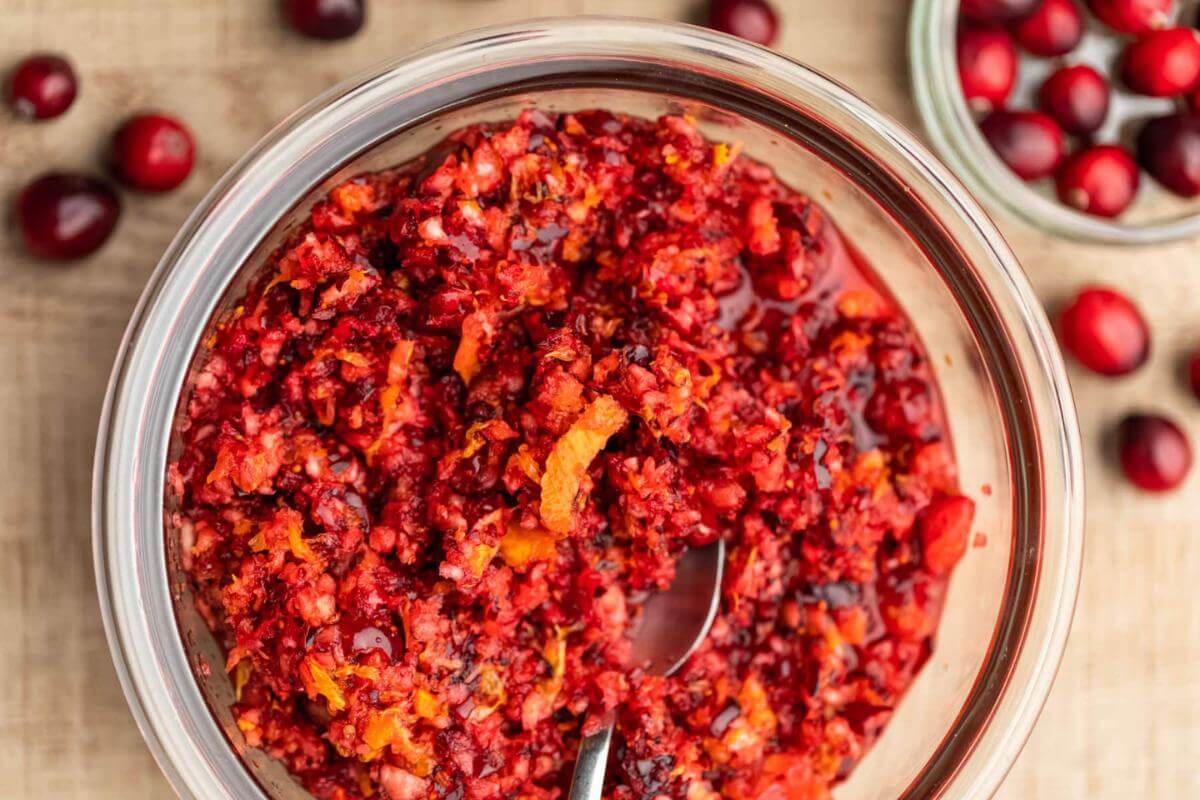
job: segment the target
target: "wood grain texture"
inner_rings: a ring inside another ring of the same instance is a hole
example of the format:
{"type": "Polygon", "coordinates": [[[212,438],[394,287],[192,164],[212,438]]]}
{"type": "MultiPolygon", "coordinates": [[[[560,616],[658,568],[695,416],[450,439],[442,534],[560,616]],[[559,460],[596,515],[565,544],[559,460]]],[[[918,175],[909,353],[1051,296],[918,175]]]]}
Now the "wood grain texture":
{"type": "MultiPolygon", "coordinates": [[[[325,45],[299,40],[279,25],[275,0],[0,0],[0,69],[33,48],[67,52],[83,78],[81,97],[65,118],[36,126],[0,119],[0,200],[7,206],[23,182],[50,167],[97,169],[102,145],[119,118],[133,109],[160,108],[179,115],[195,128],[201,153],[197,173],[178,191],[161,199],[125,194],[125,214],[111,244],[86,263],[64,267],[34,263],[24,256],[9,225],[0,232],[0,479],[0,773],[0,797],[87,798],[170,797],[129,715],[110,664],[93,589],[88,508],[92,448],[105,382],[125,322],[154,263],[189,211],[220,174],[275,122],[320,90],[378,60],[462,28],[541,15],[609,12],[683,19],[695,10],[687,0],[374,0],[365,33],[347,43],[325,45]]],[[[1086,446],[1090,502],[1085,574],[1074,632],[1054,691],[1030,743],[999,796],[1005,800],[1061,800],[1065,798],[1173,800],[1200,796],[1200,606],[1192,597],[1200,576],[1200,473],[1171,498],[1147,499],[1123,485],[1102,452],[1105,433],[1132,407],[1170,410],[1194,433],[1200,425],[1200,406],[1188,396],[1179,376],[1179,360],[1200,338],[1200,261],[1196,242],[1137,251],[1084,247],[1048,240],[1025,226],[1001,223],[1042,299],[1051,305],[1086,280],[1108,282],[1131,294],[1150,314],[1155,335],[1152,363],[1131,378],[1113,383],[1072,371],[1086,446]]],[[[903,53],[907,4],[893,0],[780,0],[787,16],[780,48],[847,83],[900,121],[916,128],[903,53]]]]}

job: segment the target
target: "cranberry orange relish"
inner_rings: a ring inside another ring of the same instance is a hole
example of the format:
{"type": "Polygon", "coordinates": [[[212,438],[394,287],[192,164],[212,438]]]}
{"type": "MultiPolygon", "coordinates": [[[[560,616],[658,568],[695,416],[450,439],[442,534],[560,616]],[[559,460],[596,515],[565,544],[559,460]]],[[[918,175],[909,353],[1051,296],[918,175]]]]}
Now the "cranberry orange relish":
{"type": "Polygon", "coordinates": [[[614,708],[618,720],[607,797],[823,799],[865,753],[928,655],[948,576],[966,548],[974,504],[959,494],[939,396],[925,355],[908,321],[856,260],[823,210],[730,145],[708,143],[688,118],[640,120],[598,111],[558,116],[527,110],[514,123],[464,129],[414,165],[349,180],[319,202],[212,336],[184,410],[179,458],[170,469],[173,515],[197,604],[225,648],[238,697],[233,714],[248,743],[278,757],[320,798],[563,798],[580,738],[614,708]],[[699,651],[671,678],[649,678],[630,659],[629,634],[649,593],[669,586],[680,553],[721,537],[729,549],[719,615],[699,651]]]}

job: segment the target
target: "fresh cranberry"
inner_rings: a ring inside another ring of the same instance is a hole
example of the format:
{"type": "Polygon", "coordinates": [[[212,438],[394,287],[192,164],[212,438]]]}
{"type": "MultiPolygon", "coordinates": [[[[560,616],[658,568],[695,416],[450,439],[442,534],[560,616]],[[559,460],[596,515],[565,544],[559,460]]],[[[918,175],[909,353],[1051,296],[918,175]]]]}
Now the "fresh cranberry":
{"type": "Polygon", "coordinates": [[[1005,164],[1022,179],[1033,180],[1052,175],[1062,161],[1065,149],[1063,133],[1058,124],[1046,114],[1032,111],[997,111],[987,116],[980,124],[983,135],[1005,164]]]}
{"type": "Polygon", "coordinates": [[[20,62],[10,77],[8,89],[8,101],[18,116],[27,119],[47,119],[59,116],[68,109],[76,97],[78,84],[76,77],[69,63],[61,57],[49,54],[34,54],[20,62]]]}
{"type": "Polygon", "coordinates": [[[1066,132],[1077,135],[1088,135],[1095,132],[1103,123],[1108,113],[1110,98],[1109,84],[1099,72],[1086,64],[1059,68],[1044,82],[1039,92],[1039,104],[1041,108],[1055,118],[1066,132]]]}
{"type": "Polygon", "coordinates": [[[1175,423],[1161,416],[1145,414],[1127,416],[1120,424],[1118,431],[1118,442],[1121,466],[1127,478],[1136,486],[1146,491],[1161,492],[1176,488],[1185,478],[1190,470],[1193,458],[1191,445],[1186,435],[1175,423]]]}
{"type": "Polygon", "coordinates": [[[64,173],[48,173],[31,182],[18,197],[15,214],[27,250],[37,257],[55,260],[75,259],[91,254],[103,244],[114,229],[120,210],[118,195],[108,183],[88,176],[64,173]]]}
{"type": "Polygon", "coordinates": [[[959,32],[957,42],[957,59],[960,81],[964,95],[969,105],[976,110],[985,111],[1003,107],[1013,87],[1017,71],[1017,55],[1013,39],[1005,30],[998,28],[966,28],[959,32]]]}
{"type": "Polygon", "coordinates": [[[1173,14],[1174,0],[1088,0],[1088,6],[1099,19],[1118,33],[1138,34],[1164,28],[1169,24],[1173,14]]]}
{"type": "Polygon", "coordinates": [[[1058,315],[1057,325],[1064,349],[1084,366],[1093,371],[1106,376],[1125,375],[1137,369],[1148,359],[1150,348],[1149,328],[1137,307],[1125,296],[1111,289],[1100,287],[1090,287],[1082,290],[1058,315]]]}
{"type": "Polygon", "coordinates": [[[284,0],[284,8],[289,23],[296,31],[313,38],[325,40],[335,40],[347,38],[358,32],[364,23],[366,13],[364,0],[284,0]]]}
{"type": "Polygon", "coordinates": [[[145,114],[132,117],[120,127],[113,137],[111,159],[115,173],[122,182],[134,188],[157,192],[170,190],[182,183],[191,172],[194,161],[194,143],[188,130],[176,119],[158,114],[145,114]]]}
{"type": "Polygon", "coordinates": [[[766,0],[712,0],[709,10],[708,26],[716,30],[767,46],[772,45],[777,36],[778,22],[776,12],[766,0]]]}
{"type": "Polygon", "coordinates": [[[1012,22],[1034,11],[1040,0],[963,0],[960,4],[960,13],[966,18],[976,22],[1002,24],[1012,22]]]}
{"type": "Polygon", "coordinates": [[[1178,113],[1151,119],[1144,125],[1137,138],[1138,159],[1144,169],[1160,183],[1173,192],[1184,197],[1194,197],[1200,194],[1200,115],[1193,113],[1178,113]]]}
{"type": "Polygon", "coordinates": [[[1139,185],[1140,171],[1132,156],[1122,147],[1114,145],[1097,145],[1084,150],[1071,157],[1057,174],[1057,193],[1062,202],[1088,214],[1105,217],[1116,217],[1132,203],[1139,185]]]}
{"type": "Polygon", "coordinates": [[[1021,20],[1014,26],[1014,35],[1017,41],[1024,49],[1033,54],[1048,57],[1061,56],[1075,49],[1082,39],[1084,26],[1082,15],[1074,0],[1044,0],[1034,12],[1021,20]]]}
{"type": "Polygon", "coordinates": [[[1181,94],[1195,87],[1200,78],[1200,32],[1190,28],[1174,28],[1148,33],[1127,47],[1122,58],[1121,69],[1122,78],[1128,87],[1137,93],[1158,97],[1163,97],[1181,94]]]}

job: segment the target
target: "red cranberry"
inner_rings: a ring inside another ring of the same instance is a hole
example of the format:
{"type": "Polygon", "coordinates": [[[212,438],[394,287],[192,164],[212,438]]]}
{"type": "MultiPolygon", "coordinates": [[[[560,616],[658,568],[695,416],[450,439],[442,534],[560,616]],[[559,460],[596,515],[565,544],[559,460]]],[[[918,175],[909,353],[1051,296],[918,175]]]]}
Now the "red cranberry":
{"type": "Polygon", "coordinates": [[[1066,132],[1077,135],[1088,135],[1095,132],[1103,123],[1108,113],[1110,97],[1109,85],[1103,76],[1092,67],[1085,65],[1061,67],[1043,83],[1039,93],[1039,106],[1056,119],[1066,132]]]}
{"type": "Polygon", "coordinates": [[[1090,287],[1082,290],[1058,315],[1057,325],[1064,349],[1084,366],[1102,375],[1111,376],[1125,375],[1137,369],[1148,359],[1150,347],[1149,329],[1137,307],[1123,295],[1111,289],[1100,287],[1090,287]]]}
{"type": "Polygon", "coordinates": [[[1036,55],[1050,57],[1063,55],[1073,50],[1081,41],[1084,27],[1082,15],[1074,0],[1044,0],[1033,13],[1019,21],[1014,28],[1014,34],[1018,43],[1029,52],[1036,55]]]}
{"type": "Polygon", "coordinates": [[[173,189],[185,180],[192,170],[194,159],[194,143],[188,130],[175,119],[159,114],[146,114],[132,117],[120,127],[113,137],[111,159],[115,173],[122,182],[134,188],[157,192],[173,189]]]}
{"type": "Polygon", "coordinates": [[[998,28],[967,28],[959,32],[957,42],[957,59],[960,81],[965,98],[972,108],[982,111],[1003,107],[1014,85],[1017,69],[1017,55],[1013,40],[1007,32],[998,28]]]}
{"type": "Polygon", "coordinates": [[[19,194],[15,214],[27,250],[37,257],[55,260],[75,259],[91,254],[103,244],[114,229],[120,210],[118,195],[108,183],[88,176],[63,173],[49,173],[33,181],[19,194]]]}
{"type": "Polygon", "coordinates": [[[922,543],[923,559],[926,568],[935,575],[947,576],[967,551],[969,533],[975,510],[974,501],[962,496],[941,496],[934,499],[918,518],[917,529],[922,543]]]}
{"type": "Polygon", "coordinates": [[[284,7],[287,18],[291,26],[300,33],[313,38],[325,40],[336,40],[350,37],[360,30],[365,20],[365,0],[284,0],[284,7]]]}
{"type": "Polygon", "coordinates": [[[69,63],[61,57],[48,54],[35,54],[21,61],[10,77],[8,89],[8,101],[18,116],[27,119],[47,119],[59,116],[69,108],[77,94],[77,79],[69,63]]]}
{"type": "Polygon", "coordinates": [[[716,30],[767,46],[773,44],[777,36],[778,22],[776,12],[766,0],[713,0],[710,4],[708,26],[716,30]]]}
{"type": "Polygon", "coordinates": [[[1057,193],[1062,202],[1088,214],[1105,217],[1116,217],[1130,205],[1136,194],[1140,178],[1139,169],[1133,158],[1124,148],[1114,145],[1097,145],[1073,155],[1059,172],[1057,179],[1057,193]]]}
{"type": "Polygon", "coordinates": [[[976,22],[1002,24],[1014,21],[1032,12],[1037,6],[1040,0],[963,0],[960,4],[960,13],[966,18],[976,22]]]}
{"type": "Polygon", "coordinates": [[[1138,34],[1164,28],[1168,25],[1172,17],[1174,0],[1088,0],[1088,6],[1097,17],[1112,29],[1121,33],[1138,34]]]}
{"type": "Polygon", "coordinates": [[[1127,47],[1122,58],[1121,69],[1122,78],[1129,88],[1141,94],[1159,97],[1171,96],[1183,93],[1194,87],[1200,79],[1200,32],[1190,28],[1175,28],[1148,33],[1127,47]]]}
{"type": "Polygon", "coordinates": [[[1027,111],[998,111],[992,113],[980,123],[981,131],[989,143],[1008,167],[1022,179],[1033,180],[1051,175],[1058,167],[1064,156],[1064,137],[1061,129],[1052,118],[1039,112],[1027,111]]]}
{"type": "Polygon", "coordinates": [[[1146,491],[1161,492],[1176,488],[1185,478],[1190,470],[1193,458],[1191,445],[1186,435],[1175,423],[1161,416],[1145,414],[1127,416],[1120,424],[1118,431],[1118,441],[1121,466],[1127,478],[1136,486],[1146,491]]]}
{"type": "Polygon", "coordinates": [[[1193,113],[1180,113],[1151,119],[1144,125],[1137,138],[1137,150],[1139,162],[1157,181],[1176,194],[1186,197],[1200,196],[1200,116],[1193,113]]]}

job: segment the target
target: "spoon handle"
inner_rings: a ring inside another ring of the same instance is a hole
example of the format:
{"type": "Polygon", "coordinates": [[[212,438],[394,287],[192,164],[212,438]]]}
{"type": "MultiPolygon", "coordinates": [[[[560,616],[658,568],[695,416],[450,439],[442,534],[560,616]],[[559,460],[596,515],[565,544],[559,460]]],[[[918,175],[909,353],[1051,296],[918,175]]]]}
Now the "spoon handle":
{"type": "Polygon", "coordinates": [[[614,721],[610,713],[603,728],[582,740],[578,757],[575,767],[569,794],[569,800],[601,800],[609,750],[613,734],[614,721]]]}

